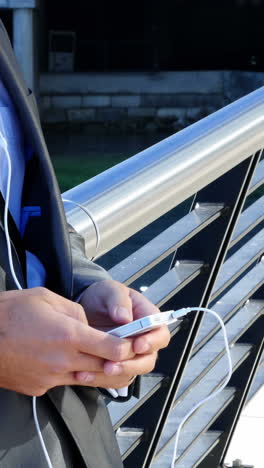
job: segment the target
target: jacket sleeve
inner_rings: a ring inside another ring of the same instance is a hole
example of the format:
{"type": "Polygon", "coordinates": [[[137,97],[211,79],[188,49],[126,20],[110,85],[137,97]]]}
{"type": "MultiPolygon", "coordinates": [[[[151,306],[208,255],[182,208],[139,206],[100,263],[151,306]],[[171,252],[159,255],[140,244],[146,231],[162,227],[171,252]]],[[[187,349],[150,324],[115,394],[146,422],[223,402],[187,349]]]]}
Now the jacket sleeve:
{"type": "Polygon", "coordinates": [[[90,285],[95,282],[102,281],[102,280],[111,279],[111,276],[101,267],[92,261],[87,258],[85,252],[85,245],[83,237],[76,232],[74,228],[69,224],[68,226],[72,255],[73,284],[73,298],[77,297],[90,285]]]}
{"type": "MultiPolygon", "coordinates": [[[[77,233],[71,225],[68,225],[72,253],[73,271],[73,298],[78,298],[83,291],[90,285],[95,282],[107,279],[111,279],[111,276],[100,266],[87,259],[85,252],[84,238],[77,233]]],[[[135,381],[129,386],[127,397],[112,398],[106,389],[98,389],[103,396],[107,399],[119,402],[125,402],[133,396],[139,399],[140,389],[140,379],[138,376],[135,381]]]]}

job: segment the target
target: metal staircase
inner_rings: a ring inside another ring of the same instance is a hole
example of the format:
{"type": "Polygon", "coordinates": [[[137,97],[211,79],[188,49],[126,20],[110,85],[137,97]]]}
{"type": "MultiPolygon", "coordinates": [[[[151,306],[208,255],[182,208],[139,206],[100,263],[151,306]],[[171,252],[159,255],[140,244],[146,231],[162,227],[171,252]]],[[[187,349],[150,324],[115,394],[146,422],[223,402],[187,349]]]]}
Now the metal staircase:
{"type": "MultiPolygon", "coordinates": [[[[257,91],[186,129],[65,194],[66,198],[85,205],[89,211],[89,216],[77,208],[69,208],[67,215],[71,224],[85,236],[88,254],[94,257],[105,256],[97,261],[107,265],[109,249],[115,247],[114,258],[124,258],[109,269],[114,278],[138,289],[140,282],[148,286],[144,294],[163,310],[188,306],[210,307],[222,317],[226,325],[234,369],[229,385],[215,398],[198,409],[185,424],[180,436],[176,468],[215,468],[223,466],[224,459],[243,406],[264,383],[263,361],[264,311],[264,263],[262,259],[264,244],[264,196],[255,193],[264,182],[264,162],[261,149],[264,145],[264,88],[257,91]],[[156,230],[151,223],[170,211],[173,221],[168,228],[151,237],[156,230]],[[189,212],[176,220],[173,208],[193,196],[189,212]],[[124,241],[144,227],[129,243],[137,245],[133,252],[124,241]]],[[[168,347],[160,352],[155,371],[142,377],[139,400],[134,397],[124,404],[109,402],[108,408],[117,437],[125,468],[170,468],[176,431],[182,419],[195,404],[220,386],[228,373],[223,338],[218,324],[212,316],[194,312],[171,329],[171,341],[168,347]]]]}
{"type": "MultiPolygon", "coordinates": [[[[264,232],[262,229],[224,263],[211,297],[216,297],[223,292],[223,288],[229,286],[231,282],[236,280],[238,272],[244,271],[255,261],[254,266],[222,296],[220,300],[211,302],[210,307],[218,313],[225,322],[230,346],[234,372],[234,377],[243,366],[251,369],[252,353],[256,355],[256,348],[260,348],[259,344],[263,335],[263,325],[264,299],[254,298],[254,291],[260,297],[264,280],[264,263],[260,260],[264,244],[261,240],[264,232]],[[248,338],[247,333],[255,324],[261,333],[255,333],[255,338],[253,342],[248,338]]],[[[181,420],[195,404],[221,385],[227,373],[227,366],[223,339],[221,330],[213,317],[205,316],[201,325],[194,346],[192,356],[188,363],[175,400],[161,435],[154,458],[151,464],[154,468],[163,468],[170,467],[177,427],[181,420]]],[[[221,419],[224,412],[227,423],[231,430],[233,417],[227,413],[232,402],[237,416],[238,404],[234,404],[235,395],[245,390],[246,382],[241,382],[241,385],[228,386],[217,398],[201,407],[188,421],[181,432],[179,447],[179,456],[176,466],[180,468],[188,468],[201,466],[208,467],[217,467],[212,454],[220,443],[225,431],[220,430],[223,426],[221,419]],[[219,430],[217,424],[220,419],[220,425],[219,430]]],[[[118,430],[117,435],[124,461],[132,451],[142,440],[147,429],[147,425],[136,433],[126,427],[118,430]]],[[[166,376],[145,376],[142,388],[142,399],[128,402],[129,416],[156,391],[158,391],[166,376]]],[[[119,427],[128,415],[126,406],[110,402],[109,409],[115,427],[119,427]]],[[[249,395],[249,400],[264,383],[264,359],[261,360],[249,395]]],[[[241,224],[238,224],[234,238],[238,238],[238,234],[241,230],[241,224]]],[[[251,212],[259,202],[251,205],[251,212]]],[[[174,344],[177,346],[177,336],[174,344]]],[[[246,380],[251,379],[248,374],[246,380]]]]}

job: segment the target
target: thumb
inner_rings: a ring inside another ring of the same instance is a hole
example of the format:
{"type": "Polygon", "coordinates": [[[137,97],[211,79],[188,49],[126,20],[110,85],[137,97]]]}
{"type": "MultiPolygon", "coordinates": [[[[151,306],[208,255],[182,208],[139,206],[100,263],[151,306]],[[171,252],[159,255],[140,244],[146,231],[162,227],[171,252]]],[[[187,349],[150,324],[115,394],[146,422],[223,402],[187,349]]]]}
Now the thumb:
{"type": "Polygon", "coordinates": [[[112,320],[117,323],[124,324],[132,321],[133,319],[132,302],[130,297],[128,288],[122,284],[114,281],[112,281],[110,287],[106,296],[105,301],[106,306],[109,315],[112,320]]]}

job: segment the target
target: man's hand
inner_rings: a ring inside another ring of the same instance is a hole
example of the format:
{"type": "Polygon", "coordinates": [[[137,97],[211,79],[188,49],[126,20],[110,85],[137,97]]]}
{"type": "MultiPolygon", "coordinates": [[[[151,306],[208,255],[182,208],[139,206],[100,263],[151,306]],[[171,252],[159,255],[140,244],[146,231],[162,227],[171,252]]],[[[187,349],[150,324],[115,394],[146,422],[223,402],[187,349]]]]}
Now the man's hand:
{"type": "MultiPolygon", "coordinates": [[[[145,316],[158,313],[160,310],[141,294],[114,280],[105,280],[93,284],[83,293],[80,302],[84,309],[90,326],[98,330],[107,330],[145,316]]],[[[116,378],[116,383],[107,386],[113,388],[119,388],[127,385],[122,383],[125,379],[129,380],[132,376],[139,375],[149,372],[154,369],[158,350],[167,346],[170,339],[169,331],[167,326],[162,326],[137,337],[129,339],[133,342],[133,350],[135,354],[132,358],[124,359],[117,361],[110,359],[104,364],[104,373],[109,376],[116,378]]],[[[89,384],[93,386],[102,386],[101,375],[96,373],[96,378],[89,384]]],[[[81,382],[87,376],[85,371],[76,373],[76,378],[81,382]]]]}
{"type": "Polygon", "coordinates": [[[76,373],[85,371],[87,377],[82,380],[82,385],[94,385],[96,374],[99,385],[106,388],[119,385],[123,386],[127,385],[128,379],[125,375],[117,379],[104,375],[105,359],[120,362],[132,358],[135,354],[132,349],[132,341],[128,339],[121,340],[89,326],[83,308],[79,305],[63,298],[44,288],[34,288],[29,290],[0,292],[0,387],[33,396],[39,396],[45,393],[48,389],[62,385],[75,385],[80,383],[76,378],[76,373]]]}

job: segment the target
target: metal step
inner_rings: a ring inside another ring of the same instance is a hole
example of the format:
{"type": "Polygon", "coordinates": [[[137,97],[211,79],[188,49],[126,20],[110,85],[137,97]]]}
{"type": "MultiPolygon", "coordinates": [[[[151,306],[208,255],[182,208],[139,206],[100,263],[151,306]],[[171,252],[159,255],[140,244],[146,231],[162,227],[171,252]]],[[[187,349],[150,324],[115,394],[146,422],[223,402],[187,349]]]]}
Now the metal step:
{"type": "Polygon", "coordinates": [[[141,441],[144,432],[142,430],[131,428],[119,428],[117,432],[116,433],[117,440],[120,452],[123,460],[132,452],[141,441]]]}
{"type": "Polygon", "coordinates": [[[138,399],[134,397],[130,398],[127,402],[121,404],[113,401],[110,402],[107,406],[114,429],[115,430],[130,416],[155,392],[159,389],[165,377],[161,375],[147,374],[141,377],[140,398],[138,399]]]}
{"type": "MultiPolygon", "coordinates": [[[[253,268],[239,281],[224,295],[222,296],[220,300],[214,303],[210,303],[209,307],[219,314],[221,318],[225,321],[232,317],[239,308],[241,308],[254,293],[264,282],[264,261],[262,260],[253,268]]],[[[194,352],[197,352],[200,347],[204,345],[205,342],[219,330],[220,326],[216,322],[213,316],[208,315],[205,320],[203,320],[194,348],[194,352]]]]}
{"type": "Polygon", "coordinates": [[[249,189],[248,194],[252,193],[254,191],[264,183],[264,160],[260,161],[257,167],[254,175],[249,189]]]}
{"type": "Polygon", "coordinates": [[[254,236],[247,242],[236,252],[226,260],[221,269],[215,285],[212,292],[212,300],[219,295],[233,282],[254,262],[263,255],[264,247],[264,228],[254,236]]]}
{"type": "Polygon", "coordinates": [[[162,276],[149,287],[144,293],[144,295],[159,307],[170,299],[174,295],[184,287],[201,273],[203,269],[204,265],[202,262],[194,261],[177,261],[174,267],[162,276]]]}
{"type": "MultiPolygon", "coordinates": [[[[204,347],[200,348],[198,352],[193,356],[189,362],[183,377],[183,379],[179,389],[177,398],[182,398],[183,396],[194,383],[204,375],[225,352],[225,349],[222,330],[219,330],[204,347]]],[[[233,316],[226,324],[226,328],[229,344],[232,345],[236,342],[260,315],[264,309],[264,301],[257,301],[251,300],[233,316]]],[[[204,318],[204,324],[209,319],[210,315],[206,314],[204,318]]],[[[216,321],[217,320],[212,317],[216,321]]]]}
{"type": "MultiPolygon", "coordinates": [[[[212,431],[208,431],[201,436],[193,446],[192,449],[185,454],[180,462],[176,466],[179,468],[196,468],[213,448],[217,445],[221,436],[222,432],[212,431]]],[[[264,390],[264,358],[263,358],[253,382],[252,386],[247,399],[246,406],[262,386],[264,390]]]]}
{"type": "Polygon", "coordinates": [[[196,204],[195,209],[182,218],[135,252],[113,267],[109,272],[113,278],[126,284],[129,284],[142,275],[159,262],[165,258],[195,235],[213,221],[221,216],[224,206],[223,204],[212,204],[204,203],[202,204],[196,204]]]}
{"type": "MultiPolygon", "coordinates": [[[[228,370],[226,359],[224,355],[209,371],[201,380],[191,387],[187,395],[182,399],[176,400],[176,403],[169,416],[158,445],[157,452],[161,451],[170,441],[173,438],[178,426],[184,417],[196,404],[207,396],[212,394],[215,389],[220,387],[226,377],[228,370]]],[[[235,345],[230,351],[234,370],[248,357],[251,350],[251,345],[235,345]]],[[[187,447],[191,441],[193,442],[198,435],[205,421],[201,416],[200,423],[196,415],[201,412],[205,412],[209,417],[209,414],[206,408],[210,406],[210,400],[206,405],[198,410],[186,423],[186,427],[192,427],[192,432],[193,434],[194,423],[193,419],[194,417],[199,430],[195,437],[190,441],[188,435],[188,445],[186,445],[186,439],[183,445],[187,447]]],[[[212,424],[214,412],[213,413],[211,419],[207,420],[212,424]]],[[[217,396],[213,401],[217,402],[217,396]]],[[[224,391],[219,395],[221,396],[224,391]]]]}
{"type": "Polygon", "coordinates": [[[260,364],[254,379],[250,390],[248,395],[246,404],[248,403],[261,388],[262,386],[264,389],[264,355],[263,358],[260,364]]]}
{"type": "MultiPolygon", "coordinates": [[[[195,414],[188,420],[183,428],[179,438],[178,452],[179,456],[178,460],[175,466],[181,461],[181,458],[188,448],[189,448],[194,444],[196,440],[214,421],[217,417],[226,407],[232,400],[235,394],[235,389],[231,388],[228,388],[224,390],[211,401],[197,410],[195,414]]],[[[170,468],[174,448],[175,436],[177,428],[181,420],[185,415],[186,413],[177,416],[175,409],[168,418],[167,427],[168,432],[170,432],[170,436],[167,440],[166,443],[157,454],[151,466],[154,468],[170,468]]]]}
{"type": "MultiPolygon", "coordinates": [[[[181,420],[188,412],[192,408],[196,402],[208,395],[218,386],[220,386],[226,375],[225,357],[223,357],[207,374],[199,383],[193,386],[187,397],[183,400],[177,403],[169,418],[173,417],[173,428],[174,432],[177,424],[175,417],[181,420]]],[[[117,430],[117,436],[120,449],[122,456],[125,457],[137,446],[141,439],[144,431],[136,429],[128,429],[122,427],[117,430]]],[[[115,419],[114,427],[118,425],[122,422],[122,418],[127,419],[128,415],[128,409],[125,410],[126,404],[121,405],[117,403],[111,402],[108,406],[111,410],[112,424],[115,419]],[[121,413],[117,414],[118,408],[122,409],[121,413]]],[[[237,345],[232,348],[231,353],[233,365],[234,369],[244,360],[250,351],[251,347],[248,345],[237,345]]],[[[149,393],[150,389],[154,390],[154,380],[156,380],[156,386],[162,377],[154,378],[150,376],[144,379],[144,385],[142,389],[142,394],[146,396],[149,393]]],[[[163,444],[166,445],[173,435],[169,434],[166,430],[165,441],[164,443],[164,437],[161,439],[163,444]]],[[[131,412],[135,411],[135,405],[131,410],[131,412]]],[[[206,421],[203,417],[200,421],[206,421]]],[[[213,421],[212,418],[207,422],[213,421]]],[[[195,427],[192,424],[192,429],[195,427]]],[[[157,449],[160,450],[162,446],[157,449]]]]}
{"type": "Polygon", "coordinates": [[[264,219],[264,214],[263,210],[264,202],[264,196],[262,196],[245,210],[244,210],[240,216],[233,236],[229,248],[231,248],[248,233],[256,226],[261,223],[264,219]]]}
{"type": "MultiPolygon", "coordinates": [[[[175,467],[180,468],[196,468],[207,455],[216,446],[220,439],[222,433],[218,431],[209,431],[200,435],[198,439],[192,445],[191,450],[187,450],[175,465],[175,467]]],[[[247,400],[247,403],[253,398],[256,393],[264,384],[264,356],[256,375],[247,400]]],[[[170,445],[162,454],[162,459],[157,458],[152,466],[156,468],[163,468],[170,467],[174,446],[174,439],[172,439],[170,445]]]]}
{"type": "MultiPolygon", "coordinates": [[[[192,451],[188,451],[176,464],[177,468],[195,468],[202,460],[218,443],[221,432],[213,431],[209,431],[206,433],[201,435],[199,439],[193,444],[192,451]]],[[[163,454],[164,458],[162,459],[165,460],[164,467],[166,466],[170,467],[172,456],[172,451],[170,454],[169,451],[163,454]]],[[[163,466],[158,464],[157,464],[156,468],[163,466]]]]}
{"type": "MultiPolygon", "coordinates": [[[[213,431],[209,431],[202,435],[202,442],[205,438],[204,444],[198,444],[193,446],[191,451],[187,453],[184,457],[185,466],[180,463],[177,466],[177,468],[196,468],[199,464],[207,455],[217,444],[221,435],[221,432],[213,431]],[[204,453],[202,450],[204,445],[204,453]]],[[[249,393],[246,404],[246,406],[262,386],[264,390],[264,359],[259,367],[258,371],[253,382],[253,384],[249,393]]]]}

